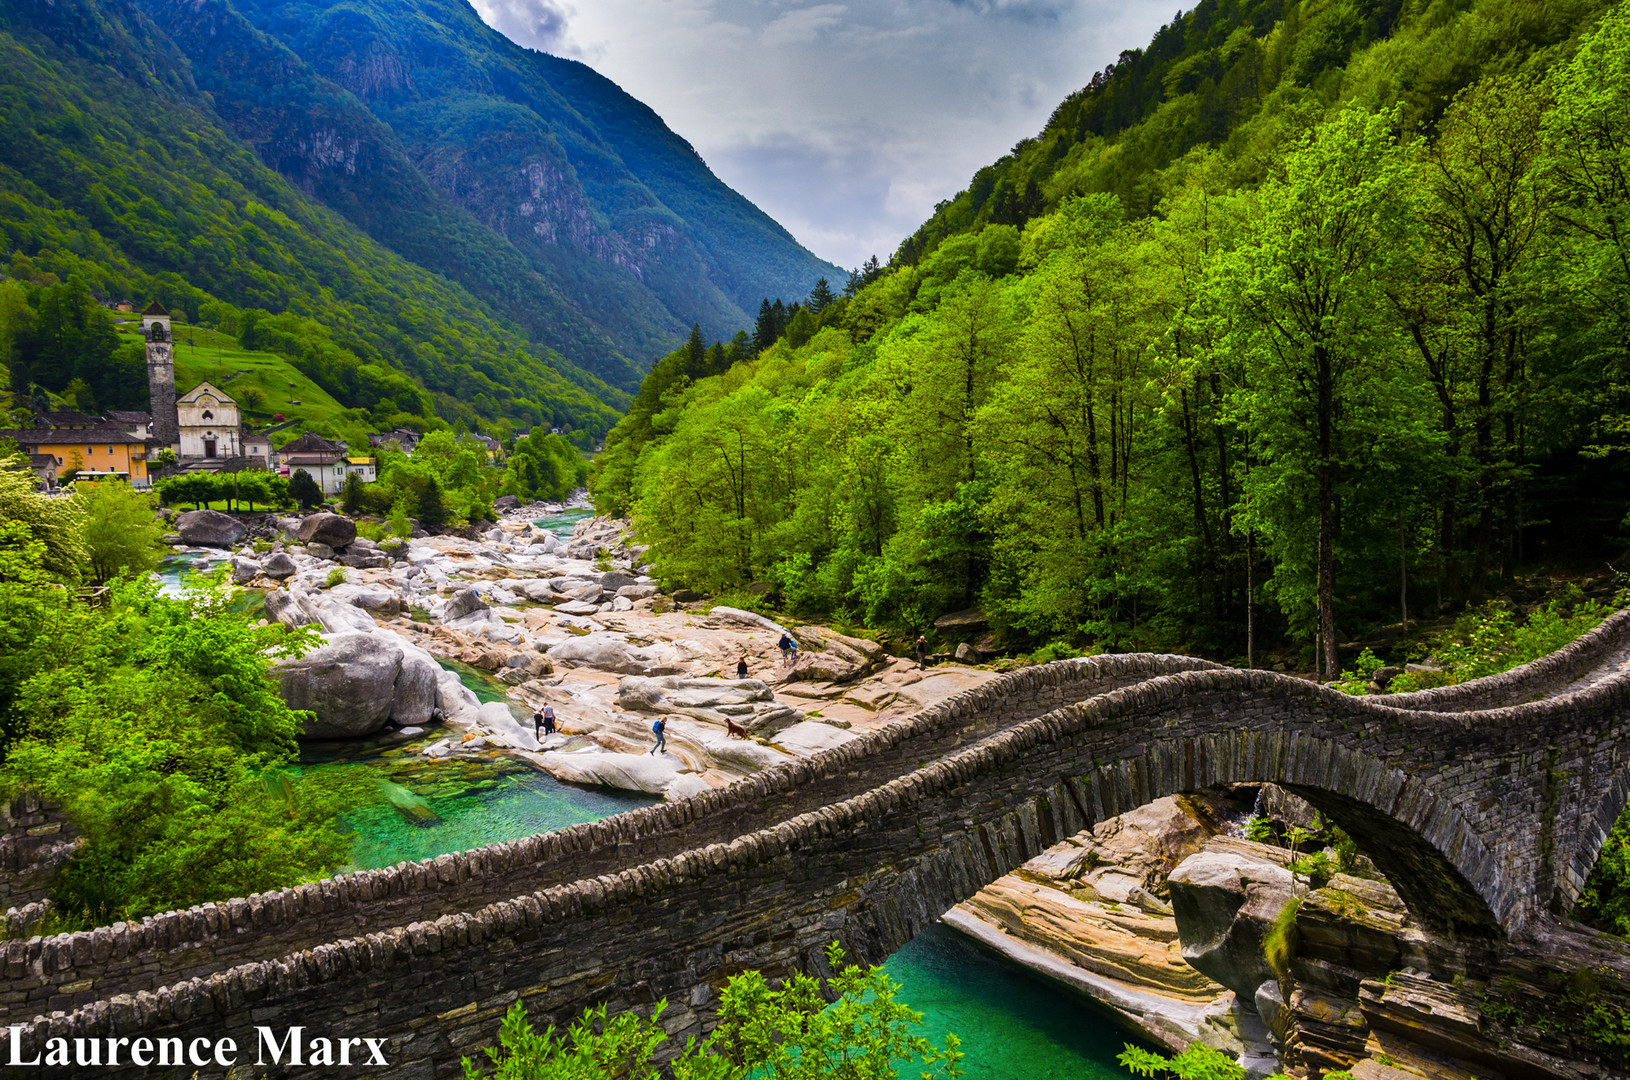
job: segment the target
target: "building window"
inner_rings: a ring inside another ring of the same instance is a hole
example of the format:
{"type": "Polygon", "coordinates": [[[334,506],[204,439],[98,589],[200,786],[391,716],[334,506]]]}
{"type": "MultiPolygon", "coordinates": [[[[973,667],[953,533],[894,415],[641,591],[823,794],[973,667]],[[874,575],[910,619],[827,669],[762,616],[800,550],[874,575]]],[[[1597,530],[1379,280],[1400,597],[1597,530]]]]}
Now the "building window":
{"type": "Polygon", "coordinates": [[[202,419],[207,420],[213,419],[213,415],[211,411],[206,410],[202,414],[202,419]]]}

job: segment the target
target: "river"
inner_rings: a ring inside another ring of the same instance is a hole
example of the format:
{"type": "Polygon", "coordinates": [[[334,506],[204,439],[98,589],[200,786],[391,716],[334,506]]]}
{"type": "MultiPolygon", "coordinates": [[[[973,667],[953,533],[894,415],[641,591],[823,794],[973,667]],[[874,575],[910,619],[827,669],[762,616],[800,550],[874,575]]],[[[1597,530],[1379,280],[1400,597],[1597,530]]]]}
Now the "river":
{"type": "MultiPolygon", "coordinates": [[[[303,743],[300,770],[312,774],[342,772],[349,780],[364,780],[372,799],[345,819],[356,834],[350,858],[354,869],[377,868],[597,820],[656,801],[649,797],[563,784],[497,752],[472,761],[426,759],[412,749],[442,736],[435,732],[410,741],[394,738],[303,743]]],[[[967,1080],[1122,1080],[1128,1075],[1114,1063],[1127,1038],[1104,1014],[1024,971],[984,953],[947,928],[936,925],[889,959],[884,969],[901,987],[899,999],[925,1015],[922,1032],[939,1044],[949,1029],[961,1038],[967,1080]]],[[[445,662],[484,701],[504,699],[504,685],[465,665],[445,662]]],[[[543,525],[564,538],[587,510],[544,518],[543,525]]],[[[180,566],[162,572],[168,586],[180,566]]],[[[907,1066],[899,1076],[914,1079],[919,1074],[907,1066]]]]}

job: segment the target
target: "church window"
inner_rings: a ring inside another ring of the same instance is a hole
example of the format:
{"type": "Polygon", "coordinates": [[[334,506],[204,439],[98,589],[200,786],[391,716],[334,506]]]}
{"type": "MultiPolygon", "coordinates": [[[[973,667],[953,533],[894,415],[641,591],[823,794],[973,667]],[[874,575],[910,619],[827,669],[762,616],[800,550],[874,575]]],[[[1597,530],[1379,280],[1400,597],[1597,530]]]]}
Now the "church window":
{"type": "Polygon", "coordinates": [[[213,419],[213,415],[211,411],[206,410],[202,415],[202,419],[207,420],[213,419]]]}

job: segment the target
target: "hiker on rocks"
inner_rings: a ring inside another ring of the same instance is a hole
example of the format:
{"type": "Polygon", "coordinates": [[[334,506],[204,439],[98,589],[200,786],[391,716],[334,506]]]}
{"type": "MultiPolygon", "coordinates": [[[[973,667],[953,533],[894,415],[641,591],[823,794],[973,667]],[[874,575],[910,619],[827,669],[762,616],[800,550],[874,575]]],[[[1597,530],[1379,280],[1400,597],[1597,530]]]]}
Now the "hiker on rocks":
{"type": "Polygon", "coordinates": [[[919,668],[925,668],[928,655],[928,644],[925,636],[919,635],[915,643],[914,650],[919,668]]]}
{"type": "Polygon", "coordinates": [[[665,732],[666,720],[659,717],[652,725],[652,731],[655,738],[653,747],[649,753],[653,755],[659,752],[666,753],[665,742],[665,732]]]}
{"type": "Polygon", "coordinates": [[[796,656],[797,644],[790,634],[783,632],[777,644],[782,653],[784,666],[789,666],[795,662],[796,656]]]}
{"type": "Polygon", "coordinates": [[[746,654],[744,652],[739,659],[736,668],[736,678],[739,680],[744,680],[748,678],[748,662],[746,654]]]}
{"type": "Polygon", "coordinates": [[[555,734],[557,730],[555,713],[551,704],[545,704],[540,713],[535,715],[535,725],[541,721],[542,733],[546,736],[555,734]]]}

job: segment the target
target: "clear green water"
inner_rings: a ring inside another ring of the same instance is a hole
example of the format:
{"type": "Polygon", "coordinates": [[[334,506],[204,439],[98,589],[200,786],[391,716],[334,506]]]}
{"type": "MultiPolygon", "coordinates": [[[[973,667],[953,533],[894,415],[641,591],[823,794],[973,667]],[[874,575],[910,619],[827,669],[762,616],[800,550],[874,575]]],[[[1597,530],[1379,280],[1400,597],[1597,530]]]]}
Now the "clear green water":
{"type": "MultiPolygon", "coordinates": [[[[1129,1075],[1114,1060],[1131,1037],[1098,1011],[1033,976],[987,954],[941,925],[926,930],[886,962],[883,969],[902,987],[898,999],[925,1015],[920,1033],[942,1046],[946,1031],[954,1032],[963,1043],[965,1080],[1127,1080],[1129,1075]]],[[[921,1070],[900,1069],[901,1080],[916,1080],[921,1070]]]]}
{"type": "Polygon", "coordinates": [[[578,522],[594,516],[594,510],[586,509],[571,510],[558,514],[546,515],[531,521],[533,526],[553,533],[562,540],[567,539],[578,522]]]}
{"type": "Polygon", "coordinates": [[[409,743],[385,740],[322,741],[302,744],[300,772],[313,775],[344,770],[347,780],[363,780],[371,799],[344,817],[342,825],[357,832],[351,854],[352,869],[371,869],[510,840],[593,821],[655,802],[652,797],[565,785],[495,751],[475,760],[428,760],[413,750],[445,736],[445,730],[435,729],[409,743]]]}

